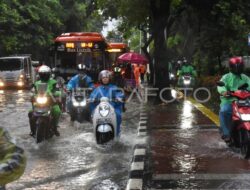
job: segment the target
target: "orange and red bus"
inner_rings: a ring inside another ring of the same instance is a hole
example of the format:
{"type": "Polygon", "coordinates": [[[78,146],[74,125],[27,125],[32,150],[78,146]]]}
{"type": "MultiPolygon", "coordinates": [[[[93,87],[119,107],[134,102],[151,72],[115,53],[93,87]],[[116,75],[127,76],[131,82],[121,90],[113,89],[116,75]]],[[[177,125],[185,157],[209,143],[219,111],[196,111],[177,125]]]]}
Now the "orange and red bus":
{"type": "Polygon", "coordinates": [[[66,79],[68,79],[77,73],[77,65],[81,63],[86,65],[88,73],[94,81],[97,81],[98,75],[99,72],[104,69],[111,69],[112,64],[109,60],[109,54],[107,50],[109,46],[104,37],[100,33],[94,32],[73,32],[69,33],[64,33],[59,36],[55,39],[53,55],[53,63],[52,67],[59,67],[59,72],[58,74],[66,79]]]}
{"type": "Polygon", "coordinates": [[[124,53],[129,52],[129,49],[127,44],[123,43],[109,43],[108,46],[107,50],[109,54],[109,58],[111,62],[111,63],[116,65],[117,61],[117,58],[124,53]]]}

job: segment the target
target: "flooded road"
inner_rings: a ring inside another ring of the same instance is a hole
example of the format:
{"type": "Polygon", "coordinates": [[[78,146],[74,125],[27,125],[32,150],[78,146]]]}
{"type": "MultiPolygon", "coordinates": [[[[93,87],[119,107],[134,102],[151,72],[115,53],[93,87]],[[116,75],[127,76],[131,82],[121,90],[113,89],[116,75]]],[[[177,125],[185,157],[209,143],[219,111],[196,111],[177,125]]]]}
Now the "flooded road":
{"type": "Polygon", "coordinates": [[[7,189],[11,189],[15,190],[22,189],[90,189],[96,190],[125,189],[128,179],[128,175],[130,164],[132,157],[133,147],[136,143],[136,140],[139,111],[138,106],[139,104],[135,99],[128,103],[127,110],[124,114],[122,126],[122,132],[120,140],[110,148],[103,149],[96,145],[91,124],[87,123],[79,124],[70,122],[69,116],[64,113],[59,124],[60,126],[59,130],[62,136],[55,137],[39,144],[36,144],[34,139],[29,136],[28,112],[31,107],[30,98],[30,93],[27,91],[16,91],[9,90],[5,91],[0,91],[0,110],[1,126],[5,127],[10,133],[16,143],[25,150],[27,157],[27,166],[24,175],[17,181],[7,185],[7,189]]]}
{"type": "Polygon", "coordinates": [[[149,179],[145,182],[144,189],[204,189],[249,189],[250,179],[250,161],[243,158],[238,149],[231,149],[221,140],[218,128],[215,123],[197,109],[193,102],[188,101],[184,101],[166,106],[157,106],[153,109],[150,107],[148,130],[150,134],[150,152],[148,157],[150,164],[146,167],[146,172],[151,173],[149,179]]]}

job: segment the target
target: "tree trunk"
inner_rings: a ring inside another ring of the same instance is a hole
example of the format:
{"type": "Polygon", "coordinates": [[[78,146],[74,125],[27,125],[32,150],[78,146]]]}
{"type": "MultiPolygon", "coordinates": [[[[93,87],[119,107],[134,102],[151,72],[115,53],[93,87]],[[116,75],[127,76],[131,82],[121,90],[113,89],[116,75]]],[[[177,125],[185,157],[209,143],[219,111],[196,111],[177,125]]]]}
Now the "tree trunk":
{"type": "Polygon", "coordinates": [[[167,20],[169,16],[170,12],[170,1],[166,0],[162,0],[154,1],[156,0],[151,0],[152,13],[153,27],[154,49],[154,71],[155,77],[154,86],[159,89],[158,94],[159,99],[161,94],[165,100],[166,99],[171,99],[171,93],[169,90],[165,91],[162,95],[161,93],[163,89],[170,86],[169,83],[168,61],[167,56],[167,50],[166,41],[167,35],[165,35],[165,30],[167,31],[168,28],[166,28],[167,24],[167,20]]]}

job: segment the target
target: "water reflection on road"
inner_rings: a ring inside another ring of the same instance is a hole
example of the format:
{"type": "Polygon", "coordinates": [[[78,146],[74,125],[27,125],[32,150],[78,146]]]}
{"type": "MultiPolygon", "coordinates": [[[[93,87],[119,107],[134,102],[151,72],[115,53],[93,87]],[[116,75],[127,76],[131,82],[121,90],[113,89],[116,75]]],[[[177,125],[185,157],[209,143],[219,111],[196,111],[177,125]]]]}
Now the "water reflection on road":
{"type": "Polygon", "coordinates": [[[8,189],[16,190],[21,189],[93,189],[97,190],[112,189],[125,189],[128,178],[128,173],[134,144],[136,143],[136,131],[139,113],[138,106],[138,102],[132,101],[129,103],[127,111],[124,116],[121,139],[112,148],[104,149],[97,146],[93,136],[92,127],[90,123],[85,123],[81,124],[77,123],[72,124],[69,120],[69,117],[64,113],[61,118],[59,130],[61,134],[61,137],[56,137],[37,145],[34,140],[29,135],[28,112],[31,108],[29,91],[22,90],[18,91],[8,90],[0,91],[0,110],[1,126],[7,128],[18,145],[24,148],[28,159],[27,167],[23,176],[17,181],[7,185],[8,189]]]}

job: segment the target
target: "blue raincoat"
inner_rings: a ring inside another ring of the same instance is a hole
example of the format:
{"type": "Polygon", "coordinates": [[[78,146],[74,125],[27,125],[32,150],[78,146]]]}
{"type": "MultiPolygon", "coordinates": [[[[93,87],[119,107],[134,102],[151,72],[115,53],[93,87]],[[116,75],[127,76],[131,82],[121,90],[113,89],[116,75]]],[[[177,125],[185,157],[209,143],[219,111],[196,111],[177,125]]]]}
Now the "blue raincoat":
{"type": "MultiPolygon", "coordinates": [[[[124,95],[121,90],[119,90],[117,86],[112,84],[107,84],[109,85],[102,85],[97,88],[91,93],[90,98],[92,100],[100,100],[102,96],[103,97],[106,97],[110,99],[124,99],[124,95]]],[[[112,101],[110,102],[115,109],[117,120],[117,135],[119,135],[120,131],[120,127],[122,119],[122,107],[124,103],[118,102],[112,102],[112,101]]],[[[91,103],[90,105],[92,114],[97,105],[97,103],[91,103]]]]}

